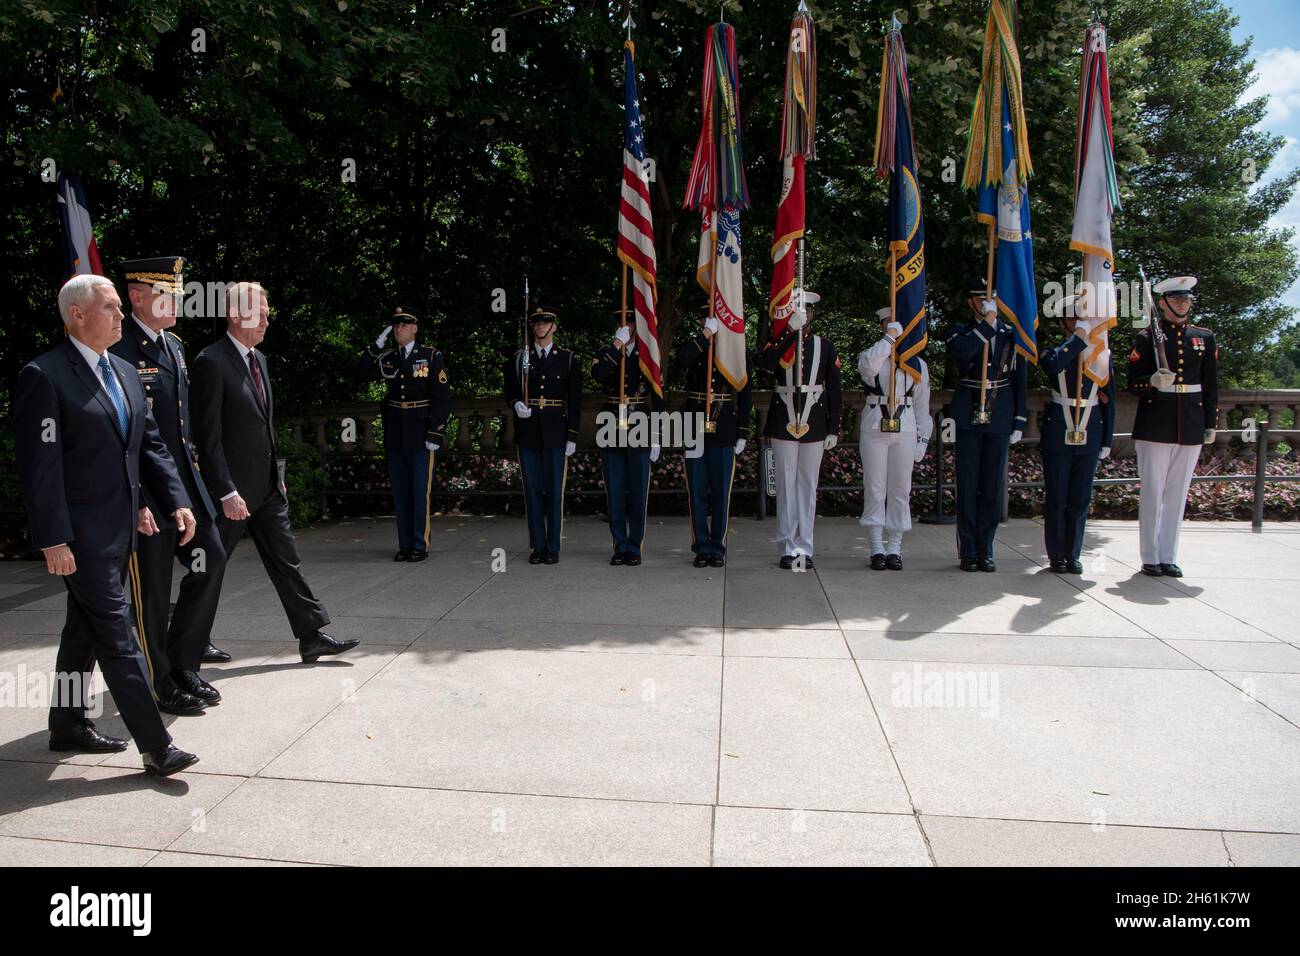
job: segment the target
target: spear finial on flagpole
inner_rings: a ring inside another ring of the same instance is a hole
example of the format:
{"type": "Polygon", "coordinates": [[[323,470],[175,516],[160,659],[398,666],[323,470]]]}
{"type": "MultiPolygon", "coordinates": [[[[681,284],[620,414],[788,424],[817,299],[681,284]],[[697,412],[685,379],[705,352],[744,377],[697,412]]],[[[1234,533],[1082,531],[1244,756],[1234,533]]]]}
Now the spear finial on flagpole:
{"type": "Polygon", "coordinates": [[[627,40],[632,41],[632,30],[635,24],[631,12],[631,4],[630,1],[627,5],[627,15],[622,25],[627,29],[627,40]]]}

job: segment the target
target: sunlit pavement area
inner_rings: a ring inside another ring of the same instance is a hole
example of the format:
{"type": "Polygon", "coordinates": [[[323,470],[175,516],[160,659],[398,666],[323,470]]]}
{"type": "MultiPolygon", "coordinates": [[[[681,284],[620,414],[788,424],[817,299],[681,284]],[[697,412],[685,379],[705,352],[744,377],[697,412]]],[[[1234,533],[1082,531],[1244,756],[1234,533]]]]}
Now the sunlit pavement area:
{"type": "MultiPolygon", "coordinates": [[[[334,617],[330,633],[364,642],[345,658],[304,666],[250,541],[244,541],[229,569],[214,641],[235,659],[203,671],[225,698],[201,717],[167,718],[178,745],[201,755],[194,770],[160,783],[143,775],[137,753],[62,757],[47,751],[46,712],[25,685],[0,710],[0,863],[27,865],[489,864],[726,865],[1247,865],[1300,863],[1300,524],[1274,524],[1255,534],[1244,523],[1186,523],[1180,548],[1183,580],[1140,575],[1135,522],[1093,522],[1081,578],[1047,572],[1040,525],[1023,519],[1001,527],[995,575],[958,571],[952,527],[919,525],[905,540],[903,573],[868,570],[865,534],[850,517],[819,520],[815,571],[779,571],[772,520],[734,519],[726,569],[693,569],[686,518],[652,519],[641,568],[609,567],[609,532],[599,517],[568,520],[560,564],[530,566],[520,518],[435,518],[430,561],[397,565],[391,524],[381,518],[333,525],[300,534],[306,574],[334,617]]],[[[35,562],[0,564],[0,677],[49,676],[64,615],[64,587],[35,562]]],[[[110,698],[98,728],[124,735],[110,698]]]]}

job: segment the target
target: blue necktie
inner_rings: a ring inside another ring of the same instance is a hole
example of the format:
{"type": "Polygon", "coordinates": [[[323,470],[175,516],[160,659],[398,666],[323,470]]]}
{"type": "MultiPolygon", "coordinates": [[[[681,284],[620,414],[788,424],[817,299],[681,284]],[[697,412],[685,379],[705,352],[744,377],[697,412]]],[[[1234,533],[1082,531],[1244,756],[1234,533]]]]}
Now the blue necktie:
{"type": "Polygon", "coordinates": [[[128,427],[129,421],[128,410],[116,379],[111,370],[106,356],[100,356],[98,365],[105,388],[116,409],[119,427],[124,439],[128,434],[128,427]]]}

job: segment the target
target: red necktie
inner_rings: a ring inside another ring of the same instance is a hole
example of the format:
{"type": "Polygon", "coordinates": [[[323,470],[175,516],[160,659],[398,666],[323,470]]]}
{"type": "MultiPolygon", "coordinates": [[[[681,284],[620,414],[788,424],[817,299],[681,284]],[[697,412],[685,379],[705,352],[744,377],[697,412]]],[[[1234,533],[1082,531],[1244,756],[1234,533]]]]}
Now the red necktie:
{"type": "Polygon", "coordinates": [[[255,389],[256,394],[264,413],[267,408],[267,401],[260,364],[256,359],[254,353],[250,350],[247,355],[250,373],[255,389]]]}

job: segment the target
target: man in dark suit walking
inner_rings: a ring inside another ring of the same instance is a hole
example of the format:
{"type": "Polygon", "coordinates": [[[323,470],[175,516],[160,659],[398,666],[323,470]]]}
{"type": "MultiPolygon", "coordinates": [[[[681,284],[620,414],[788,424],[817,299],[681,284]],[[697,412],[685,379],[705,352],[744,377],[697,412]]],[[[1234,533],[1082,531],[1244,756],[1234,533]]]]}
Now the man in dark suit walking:
{"type": "Polygon", "coordinates": [[[221,694],[198,674],[209,641],[221,591],[226,558],[215,524],[215,508],[200,476],[190,434],[188,370],[183,344],[169,329],[176,324],[177,303],[183,291],[184,257],[170,256],[124,262],[121,267],[127,286],[131,315],[123,321],[123,336],[109,350],[135,368],[155,420],[195,512],[197,528],[189,544],[179,545],[177,529],[145,488],[143,494],[149,520],[157,521],[157,532],[140,540],[136,558],[137,605],[143,629],[141,644],[149,664],[160,709],[167,714],[192,715],[221,700],[221,694]],[[169,617],[173,570],[177,560],[185,566],[174,613],[169,617]]]}
{"type": "Polygon", "coordinates": [[[239,282],[227,289],[227,333],[202,351],[191,365],[191,391],[199,464],[211,496],[219,502],[218,528],[226,554],[230,556],[247,528],[290,622],[304,664],[314,662],[321,656],[336,655],[356,646],[359,640],[337,641],[322,630],[331,618],[304,578],[289,520],[286,493],[278,475],[273,422],[274,400],[265,358],[255,347],[265,338],[270,307],[264,290],[257,283],[239,282]]]}
{"type": "Polygon", "coordinates": [[[124,750],[128,741],[100,734],[87,716],[89,673],[96,662],[150,773],[167,777],[193,764],[199,759],[173,746],[156,704],[146,663],[131,630],[131,611],[123,586],[141,517],[138,491],[142,483],[176,526],[182,545],[190,540],[196,530],[187,495],[156,426],[135,369],[106,351],[122,335],[121,301],[110,280],[98,275],[77,275],[61,288],[58,305],[69,338],[21,369],[14,401],[15,439],[20,476],[34,544],[43,552],[49,572],[62,576],[68,591],[67,614],[56,661],[57,686],[49,717],[51,751],[106,753],[124,750]]]}

